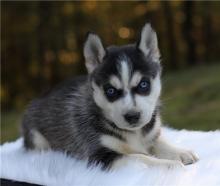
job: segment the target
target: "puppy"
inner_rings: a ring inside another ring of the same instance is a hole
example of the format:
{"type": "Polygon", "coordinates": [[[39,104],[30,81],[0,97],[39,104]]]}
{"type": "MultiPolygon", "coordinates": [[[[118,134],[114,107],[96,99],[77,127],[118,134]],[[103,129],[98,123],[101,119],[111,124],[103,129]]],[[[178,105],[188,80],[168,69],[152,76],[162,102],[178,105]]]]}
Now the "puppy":
{"type": "Polygon", "coordinates": [[[160,55],[156,33],[148,23],[141,30],[140,37],[136,43],[122,46],[111,46],[104,48],[101,40],[95,33],[89,33],[84,45],[84,50],[85,64],[88,71],[88,75],[75,78],[68,80],[61,84],[45,95],[35,100],[29,105],[23,118],[22,126],[24,138],[24,146],[28,149],[51,149],[65,152],[71,156],[78,159],[87,161],[89,165],[98,165],[105,169],[112,169],[120,167],[124,165],[129,161],[138,160],[149,166],[155,166],[176,167],[194,163],[198,160],[197,156],[190,151],[175,147],[162,138],[161,131],[161,122],[159,108],[160,102],[161,82],[160,78],[161,74],[160,55]]]}

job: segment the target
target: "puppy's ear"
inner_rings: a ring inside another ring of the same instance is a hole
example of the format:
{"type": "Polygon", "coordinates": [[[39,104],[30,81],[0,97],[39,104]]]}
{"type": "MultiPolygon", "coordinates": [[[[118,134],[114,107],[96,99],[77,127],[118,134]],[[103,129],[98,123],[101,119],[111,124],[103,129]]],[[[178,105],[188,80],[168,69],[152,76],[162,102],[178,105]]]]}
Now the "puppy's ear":
{"type": "Polygon", "coordinates": [[[160,60],[160,52],[158,46],[158,42],[156,33],[152,28],[150,24],[145,24],[143,28],[142,29],[139,40],[137,43],[137,48],[143,52],[145,56],[150,57],[152,61],[159,62],[160,60]]]}
{"type": "Polygon", "coordinates": [[[87,36],[87,38],[84,45],[84,55],[86,63],[86,67],[88,71],[88,73],[92,73],[95,68],[101,63],[106,53],[101,41],[101,40],[98,35],[97,35],[93,33],[88,33],[87,36]]]}

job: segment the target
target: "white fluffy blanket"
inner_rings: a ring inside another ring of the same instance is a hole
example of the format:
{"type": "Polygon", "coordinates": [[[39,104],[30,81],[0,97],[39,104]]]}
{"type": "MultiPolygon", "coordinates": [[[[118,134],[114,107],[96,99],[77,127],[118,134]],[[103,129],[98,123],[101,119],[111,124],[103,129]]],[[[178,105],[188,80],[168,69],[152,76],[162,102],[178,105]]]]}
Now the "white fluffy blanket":
{"type": "Polygon", "coordinates": [[[132,162],[122,169],[108,173],[104,172],[97,168],[87,169],[85,162],[80,162],[65,156],[64,154],[56,152],[26,152],[22,146],[22,139],[19,139],[15,142],[3,144],[0,148],[1,160],[1,171],[0,176],[3,178],[45,185],[54,185],[89,186],[105,186],[109,185],[116,186],[159,186],[157,185],[168,186],[172,185],[179,186],[208,186],[220,185],[220,131],[200,132],[183,130],[179,131],[164,128],[164,135],[171,141],[179,146],[194,150],[199,155],[200,159],[196,164],[190,165],[183,170],[169,170],[157,167],[153,168],[148,167],[138,162],[132,162]]]}

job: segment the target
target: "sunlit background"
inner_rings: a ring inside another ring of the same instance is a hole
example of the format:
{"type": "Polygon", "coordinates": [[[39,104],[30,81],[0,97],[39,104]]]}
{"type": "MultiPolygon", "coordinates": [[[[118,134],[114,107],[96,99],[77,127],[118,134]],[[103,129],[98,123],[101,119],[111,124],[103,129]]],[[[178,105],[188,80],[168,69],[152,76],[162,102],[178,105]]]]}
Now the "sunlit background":
{"type": "Polygon", "coordinates": [[[88,30],[98,33],[106,45],[115,44],[120,45],[135,42],[138,32],[145,22],[150,22],[157,32],[162,56],[163,74],[162,113],[164,122],[172,127],[199,130],[212,130],[220,128],[220,2],[166,1],[102,2],[91,1],[71,2],[1,2],[1,114],[1,143],[6,141],[16,139],[19,135],[19,126],[23,112],[29,101],[57,83],[67,78],[81,74],[86,73],[82,53],[83,41],[88,30]]]}

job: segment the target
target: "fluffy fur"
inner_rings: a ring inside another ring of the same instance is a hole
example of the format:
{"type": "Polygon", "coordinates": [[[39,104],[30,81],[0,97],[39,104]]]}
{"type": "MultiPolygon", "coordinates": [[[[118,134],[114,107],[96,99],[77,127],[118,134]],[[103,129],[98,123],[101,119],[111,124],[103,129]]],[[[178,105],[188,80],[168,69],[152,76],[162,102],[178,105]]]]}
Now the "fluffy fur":
{"type": "Polygon", "coordinates": [[[24,144],[27,149],[36,149],[40,150],[51,149],[64,152],[71,156],[84,161],[88,158],[88,165],[101,165],[103,169],[113,169],[125,165],[129,161],[133,159],[138,159],[148,165],[155,166],[178,167],[196,162],[199,158],[190,151],[178,148],[168,143],[162,138],[160,129],[161,123],[159,110],[161,85],[160,76],[161,75],[160,56],[156,33],[148,23],[142,29],[140,38],[135,44],[120,46],[111,46],[104,49],[101,39],[96,35],[92,33],[88,34],[84,47],[84,54],[89,75],[82,77],[74,78],[59,85],[45,95],[33,101],[29,106],[23,118],[22,126],[24,137],[24,144]]]}
{"type": "Polygon", "coordinates": [[[206,185],[216,186],[220,186],[220,179],[219,175],[220,169],[220,131],[201,132],[197,131],[188,131],[184,130],[178,131],[164,128],[163,131],[165,137],[175,145],[194,149],[200,156],[200,161],[196,163],[185,167],[185,169],[164,169],[160,167],[149,167],[137,161],[130,161],[128,164],[121,168],[107,173],[102,171],[99,167],[95,167],[88,169],[85,161],[79,161],[62,153],[51,151],[38,152],[34,151],[26,152],[22,145],[23,141],[22,139],[0,146],[0,153],[1,159],[0,163],[1,169],[0,177],[14,180],[51,186],[59,185],[66,186],[95,186],[99,185],[106,186],[122,186],[126,185],[133,186],[159,186],[157,185],[164,186],[172,185],[179,186],[193,186],[197,185],[202,186],[208,186],[206,185]]]}

